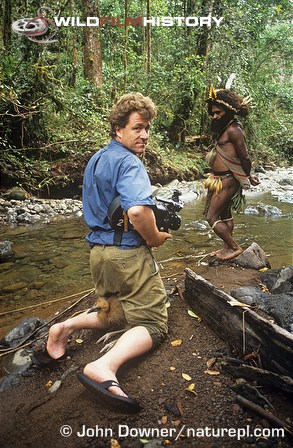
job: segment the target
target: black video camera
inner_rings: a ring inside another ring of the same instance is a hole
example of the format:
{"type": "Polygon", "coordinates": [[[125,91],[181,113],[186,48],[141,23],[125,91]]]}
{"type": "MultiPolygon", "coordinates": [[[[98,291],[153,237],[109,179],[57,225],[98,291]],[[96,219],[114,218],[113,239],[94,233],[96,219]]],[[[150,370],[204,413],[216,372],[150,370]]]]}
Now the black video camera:
{"type": "Polygon", "coordinates": [[[156,218],[156,223],[159,230],[167,232],[171,229],[172,230],[178,230],[181,225],[181,217],[175,213],[179,211],[183,208],[183,201],[178,198],[182,194],[179,190],[175,189],[171,198],[172,199],[168,199],[155,196],[155,200],[156,206],[153,210],[156,218]]]}
{"type": "MultiPolygon", "coordinates": [[[[181,194],[180,190],[175,189],[171,198],[172,199],[168,199],[154,196],[155,206],[152,208],[155,215],[157,227],[160,231],[168,232],[169,229],[174,230],[179,230],[181,223],[181,217],[175,213],[179,211],[183,208],[183,201],[178,198],[181,194]]],[[[121,207],[121,203],[120,196],[117,196],[114,200],[110,205],[108,211],[108,217],[110,225],[114,229],[118,227],[124,227],[122,228],[128,227],[127,230],[131,229],[132,227],[127,218],[127,223],[126,221],[126,215],[123,211],[121,207]]]]}

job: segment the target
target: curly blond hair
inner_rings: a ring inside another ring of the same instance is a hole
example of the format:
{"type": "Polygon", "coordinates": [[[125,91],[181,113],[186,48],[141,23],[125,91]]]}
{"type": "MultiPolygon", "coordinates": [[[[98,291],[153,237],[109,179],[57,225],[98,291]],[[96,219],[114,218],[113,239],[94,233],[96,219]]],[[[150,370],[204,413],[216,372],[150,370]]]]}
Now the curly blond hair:
{"type": "Polygon", "coordinates": [[[112,137],[116,137],[116,127],[124,128],[128,122],[130,114],[133,112],[137,112],[141,114],[146,120],[151,121],[155,118],[157,114],[157,110],[155,105],[152,100],[148,97],[144,96],[140,93],[130,93],[122,96],[116,103],[111,110],[109,119],[111,128],[110,133],[112,137]]]}

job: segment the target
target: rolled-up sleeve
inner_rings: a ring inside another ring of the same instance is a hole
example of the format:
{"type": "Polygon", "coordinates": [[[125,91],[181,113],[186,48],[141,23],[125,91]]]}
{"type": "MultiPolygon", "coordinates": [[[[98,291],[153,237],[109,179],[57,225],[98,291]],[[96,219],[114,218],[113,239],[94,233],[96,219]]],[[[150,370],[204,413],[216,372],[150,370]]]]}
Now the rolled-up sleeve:
{"type": "Polygon", "coordinates": [[[144,166],[140,160],[134,154],[129,154],[123,161],[120,167],[117,185],[116,186],[117,190],[121,197],[121,206],[124,211],[127,211],[131,207],[140,205],[153,206],[155,201],[151,198],[152,192],[151,184],[144,166]]]}

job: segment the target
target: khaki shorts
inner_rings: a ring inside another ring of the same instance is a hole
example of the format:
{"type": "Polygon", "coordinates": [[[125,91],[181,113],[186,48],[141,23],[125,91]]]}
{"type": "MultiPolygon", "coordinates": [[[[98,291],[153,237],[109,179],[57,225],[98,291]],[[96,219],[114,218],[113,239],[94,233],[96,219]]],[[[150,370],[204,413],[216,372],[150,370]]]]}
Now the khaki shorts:
{"type": "Polygon", "coordinates": [[[159,345],[165,337],[168,331],[167,323],[166,292],[155,261],[150,248],[143,246],[128,250],[123,250],[113,246],[96,245],[91,249],[90,258],[90,264],[91,272],[97,295],[106,298],[115,295],[119,298],[124,310],[126,320],[131,327],[140,326],[144,326],[149,332],[153,340],[154,346],[159,345]]]}

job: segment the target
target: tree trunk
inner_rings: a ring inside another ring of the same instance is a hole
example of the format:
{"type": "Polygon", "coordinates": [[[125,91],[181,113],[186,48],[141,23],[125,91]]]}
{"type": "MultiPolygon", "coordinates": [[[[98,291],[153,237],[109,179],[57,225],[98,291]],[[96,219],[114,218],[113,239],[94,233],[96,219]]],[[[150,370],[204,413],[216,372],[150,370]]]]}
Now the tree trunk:
{"type": "MultiPolygon", "coordinates": [[[[102,73],[102,52],[100,38],[99,40],[100,31],[99,27],[84,26],[83,30],[84,32],[84,74],[86,78],[97,86],[101,88],[103,82],[102,73]]],[[[99,17],[99,3],[93,0],[82,0],[82,5],[84,17],[85,21],[87,17],[99,17]]]]}
{"type": "MultiPolygon", "coordinates": [[[[76,78],[78,62],[78,58],[77,45],[75,35],[72,31],[71,36],[72,58],[72,68],[71,73],[69,79],[69,86],[74,87],[76,83],[76,78]]],[[[74,16],[74,0],[70,0],[70,12],[71,16],[74,16]]]]}
{"type": "MultiPolygon", "coordinates": [[[[150,23],[147,23],[147,40],[146,59],[146,68],[147,74],[148,76],[151,70],[151,27],[150,23]]],[[[147,19],[150,19],[150,0],[147,0],[147,19]]]]}
{"type": "Polygon", "coordinates": [[[3,10],[3,29],[2,27],[3,33],[3,39],[4,49],[7,54],[10,50],[11,46],[11,21],[12,23],[11,16],[11,0],[6,0],[4,1],[3,10]]]}
{"type": "Polygon", "coordinates": [[[126,25],[127,21],[128,13],[128,0],[124,0],[124,21],[125,25],[124,30],[124,39],[123,58],[123,66],[124,74],[123,91],[126,92],[127,84],[127,56],[128,36],[128,26],[126,25]]]}
{"type": "MultiPolygon", "coordinates": [[[[183,96],[178,104],[174,119],[169,128],[168,134],[171,142],[175,145],[182,141],[182,144],[185,140],[186,128],[186,121],[188,120],[193,109],[193,106],[198,94],[196,91],[193,95],[190,93],[183,96]]],[[[199,15],[198,12],[198,8],[197,4],[195,0],[185,0],[184,3],[184,13],[186,17],[199,15]]],[[[185,34],[188,35],[191,31],[187,26],[186,29],[185,34]]],[[[194,48],[190,48],[191,51],[194,52],[194,48]]]]}

